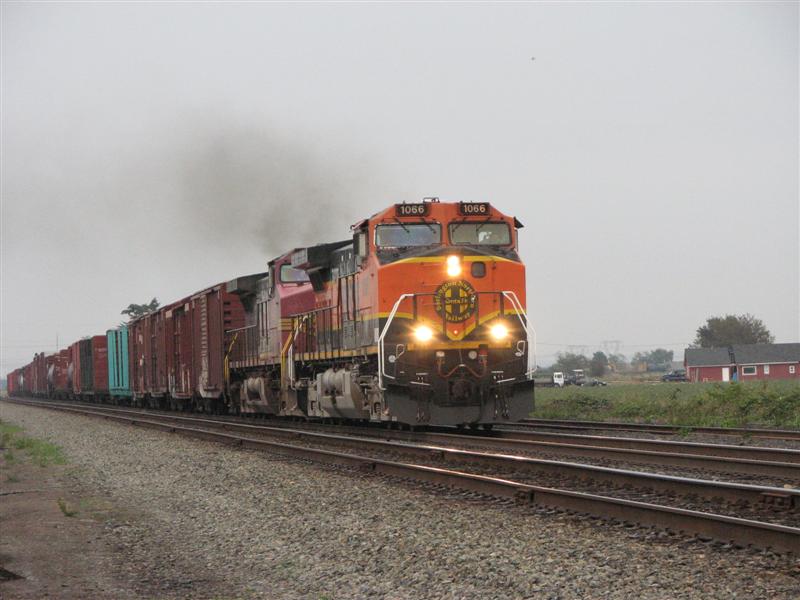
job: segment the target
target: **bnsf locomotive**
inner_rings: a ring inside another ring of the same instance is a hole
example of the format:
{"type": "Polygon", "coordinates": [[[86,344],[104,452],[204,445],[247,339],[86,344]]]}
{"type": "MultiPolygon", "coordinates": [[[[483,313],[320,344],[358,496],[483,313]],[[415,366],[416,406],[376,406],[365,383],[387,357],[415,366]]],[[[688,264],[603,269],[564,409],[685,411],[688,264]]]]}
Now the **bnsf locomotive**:
{"type": "Polygon", "coordinates": [[[422,425],[481,425],[518,421],[533,410],[533,333],[525,313],[525,270],[517,252],[519,222],[486,203],[447,203],[427,199],[421,203],[397,204],[353,226],[352,239],[292,250],[270,261],[267,271],[221,283],[163,307],[103,335],[80,341],[58,355],[37,355],[32,364],[8,375],[11,393],[83,398],[159,408],[422,425]]]}

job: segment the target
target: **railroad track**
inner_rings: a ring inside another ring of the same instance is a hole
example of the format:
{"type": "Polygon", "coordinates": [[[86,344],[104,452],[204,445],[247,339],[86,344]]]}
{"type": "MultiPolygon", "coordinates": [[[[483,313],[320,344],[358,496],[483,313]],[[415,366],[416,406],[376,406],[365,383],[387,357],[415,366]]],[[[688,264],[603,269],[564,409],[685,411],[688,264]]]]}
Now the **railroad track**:
{"type": "MultiPolygon", "coordinates": [[[[495,452],[520,452],[530,455],[545,455],[558,458],[591,459],[612,464],[627,464],[642,465],[741,476],[751,480],[755,478],[762,482],[770,478],[770,484],[787,483],[793,486],[800,484],[800,450],[794,449],[742,446],[629,438],[547,433],[512,430],[466,433],[454,429],[410,432],[371,427],[362,427],[316,424],[289,423],[283,419],[263,422],[270,423],[276,428],[298,429],[306,427],[316,431],[336,431],[364,437],[372,436],[390,440],[435,444],[477,447],[495,452]]],[[[100,409],[131,410],[133,414],[142,414],[145,409],[124,409],[84,403],[81,405],[100,409]]],[[[164,415],[176,413],[148,411],[144,414],[164,415]]],[[[228,418],[229,423],[243,422],[239,419],[228,418]]]]}
{"type": "MultiPolygon", "coordinates": [[[[292,423],[291,428],[307,427],[313,430],[328,430],[393,440],[479,447],[495,451],[506,451],[580,459],[594,459],[613,462],[719,472],[717,473],[755,476],[762,479],[768,477],[784,482],[800,483],[800,450],[790,449],[633,439],[629,438],[554,434],[507,430],[467,434],[451,431],[402,431],[348,426],[292,423]]],[[[286,421],[267,421],[277,427],[287,427],[286,421]]]]}
{"type": "Polygon", "coordinates": [[[589,421],[580,421],[527,418],[515,425],[552,429],[578,431],[595,430],[642,432],[660,435],[674,435],[689,432],[710,434],[714,435],[739,436],[759,438],[791,440],[800,440],[800,429],[735,428],[717,427],[688,427],[654,424],[589,421]]]}
{"type": "Polygon", "coordinates": [[[369,456],[251,437],[255,435],[288,438],[295,442],[347,446],[374,453],[378,451],[453,462],[501,465],[518,471],[570,473],[578,478],[611,481],[617,485],[642,486],[665,491],[751,503],[769,503],[794,512],[800,505],[800,491],[684,478],[515,456],[506,456],[444,447],[430,446],[293,429],[244,424],[205,418],[151,413],[106,407],[83,407],[45,402],[13,401],[17,402],[153,428],[175,433],[322,462],[348,466],[379,474],[405,478],[513,500],[519,503],[570,511],[704,536],[742,546],[752,545],[784,552],[800,553],[800,528],[750,519],[565,489],[547,487],[509,479],[369,456]]]}
{"type": "Polygon", "coordinates": [[[800,463],[800,449],[693,442],[619,437],[584,434],[539,432],[510,429],[500,429],[491,433],[497,437],[569,444],[573,443],[614,448],[623,448],[637,450],[647,450],[722,457],[782,462],[800,463]]]}
{"type": "MultiPolygon", "coordinates": [[[[790,449],[728,446],[674,442],[648,443],[657,441],[607,437],[576,436],[567,438],[562,435],[550,438],[539,434],[508,430],[480,436],[435,432],[404,432],[386,431],[374,434],[393,439],[442,444],[459,444],[484,446],[493,450],[532,453],[544,453],[561,457],[608,460],[643,465],[678,467],[729,474],[744,474],[761,477],[769,477],[788,482],[800,482],[800,451],[790,449]]],[[[352,427],[346,431],[354,432],[352,427]]]]}

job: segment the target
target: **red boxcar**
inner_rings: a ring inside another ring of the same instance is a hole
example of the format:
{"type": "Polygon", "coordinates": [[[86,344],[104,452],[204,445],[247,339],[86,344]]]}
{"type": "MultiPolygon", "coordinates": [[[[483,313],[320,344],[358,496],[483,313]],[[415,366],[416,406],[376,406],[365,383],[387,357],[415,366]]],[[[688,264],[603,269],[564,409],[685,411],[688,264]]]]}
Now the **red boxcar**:
{"type": "Polygon", "coordinates": [[[93,391],[96,396],[108,394],[108,354],[107,339],[106,335],[97,335],[92,338],[93,383],[93,391]]]}
{"type": "Polygon", "coordinates": [[[33,363],[31,388],[34,395],[43,397],[47,395],[47,362],[44,352],[34,355],[33,363]]]}
{"type": "Polygon", "coordinates": [[[70,392],[76,394],[80,394],[80,341],[76,341],[67,348],[69,354],[68,363],[68,387],[70,392]]]}
{"type": "Polygon", "coordinates": [[[33,376],[34,366],[32,362],[22,368],[22,376],[21,389],[24,395],[31,395],[33,392],[32,384],[33,380],[33,376]]]}
{"type": "Polygon", "coordinates": [[[6,379],[7,385],[7,391],[9,396],[14,396],[19,394],[20,388],[20,383],[21,369],[15,369],[8,374],[6,379]]]}
{"type": "Polygon", "coordinates": [[[245,323],[244,309],[240,299],[237,295],[227,292],[226,284],[222,283],[195,294],[191,299],[192,321],[194,330],[193,367],[196,395],[203,399],[200,403],[201,407],[208,411],[215,410],[217,401],[222,400],[226,384],[224,358],[231,341],[229,331],[243,327],[245,323]]]}
{"type": "Polygon", "coordinates": [[[103,335],[99,335],[80,340],[70,346],[70,356],[72,368],[71,375],[72,394],[85,400],[96,400],[108,394],[108,371],[107,338],[103,335]]]}
{"type": "Polygon", "coordinates": [[[163,339],[163,327],[157,323],[163,319],[161,309],[138,318],[129,324],[130,367],[131,387],[133,394],[133,404],[141,406],[161,407],[160,398],[164,395],[166,384],[161,382],[165,380],[163,358],[160,368],[158,362],[158,353],[157,349],[159,334],[163,339]]]}
{"type": "Polygon", "coordinates": [[[128,325],[129,363],[129,376],[130,386],[132,393],[132,402],[134,405],[141,404],[141,399],[145,394],[146,386],[144,364],[144,340],[146,337],[146,329],[147,323],[146,316],[132,320],[128,325]]]}
{"type": "Polygon", "coordinates": [[[164,313],[167,382],[168,388],[168,402],[173,409],[183,409],[191,401],[194,392],[193,345],[192,311],[190,298],[186,298],[165,308],[164,313]]]}
{"type": "Polygon", "coordinates": [[[226,285],[221,283],[134,320],[129,325],[130,361],[131,384],[135,405],[181,408],[192,406],[209,412],[217,409],[219,402],[224,397],[226,384],[224,357],[230,341],[228,331],[244,326],[244,311],[239,297],[226,291],[226,285]]]}
{"type": "Polygon", "coordinates": [[[49,369],[48,374],[49,394],[51,397],[66,398],[70,396],[71,392],[71,355],[70,348],[65,348],[52,357],[52,369],[49,369]]]}

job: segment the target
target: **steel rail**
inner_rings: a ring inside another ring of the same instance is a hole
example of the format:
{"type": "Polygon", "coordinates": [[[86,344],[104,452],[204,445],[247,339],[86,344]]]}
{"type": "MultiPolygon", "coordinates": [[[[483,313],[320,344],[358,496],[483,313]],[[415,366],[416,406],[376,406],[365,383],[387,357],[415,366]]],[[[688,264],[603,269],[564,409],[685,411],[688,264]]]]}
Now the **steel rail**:
{"type": "MultiPolygon", "coordinates": [[[[155,420],[139,418],[103,411],[38,403],[18,402],[42,407],[93,416],[104,419],[252,449],[262,450],[318,462],[348,466],[379,474],[407,478],[501,498],[509,498],[519,503],[590,514],[595,516],[704,536],[742,546],[754,546],[800,555],[800,528],[767,523],[734,517],[580,492],[537,486],[509,480],[420,465],[391,461],[279,442],[232,435],[225,433],[173,425],[155,420]]],[[[161,417],[152,414],[147,417],[161,417]]]]}
{"type": "Polygon", "coordinates": [[[613,422],[546,419],[535,419],[531,418],[522,420],[521,425],[535,427],[574,430],[615,430],[645,432],[664,435],[672,435],[685,432],[725,435],[735,435],[775,439],[800,440],[800,429],[786,429],[710,427],[702,426],[679,426],[655,424],[613,422]]]}
{"type": "MultiPolygon", "coordinates": [[[[800,482],[800,463],[761,460],[646,450],[602,446],[589,444],[573,444],[488,436],[467,436],[449,433],[427,432],[401,432],[381,430],[380,436],[387,439],[440,444],[473,444],[490,446],[493,450],[541,452],[574,458],[591,458],[660,466],[668,466],[707,470],[730,474],[743,474],[773,477],[792,482],[800,482]]],[[[122,411],[126,410],[132,414],[143,414],[132,409],[103,406],[97,406],[96,410],[122,411]]],[[[162,416],[170,413],[147,413],[162,416]]]]}
{"type": "MultiPolygon", "coordinates": [[[[744,501],[753,505],[766,504],[792,509],[800,508],[800,489],[765,486],[714,481],[551,460],[533,458],[515,455],[497,454],[437,446],[401,443],[347,435],[341,435],[262,425],[253,425],[200,417],[181,416],[167,413],[155,415],[160,419],[226,430],[260,434],[292,439],[341,445],[358,448],[366,446],[371,448],[449,462],[483,463],[526,472],[571,476],[584,480],[609,483],[620,486],[630,486],[664,492],[677,493],[736,502],[744,501]]],[[[86,410],[105,413],[131,415],[135,417],[150,416],[140,411],[102,407],[92,408],[86,410]]],[[[71,411],[76,407],[64,404],[38,403],[28,403],[35,405],[71,411]]]]}
{"type": "Polygon", "coordinates": [[[668,451],[689,454],[782,462],[800,463],[800,449],[794,449],[726,444],[720,444],[634,438],[567,433],[537,432],[505,428],[493,430],[487,437],[497,437],[503,439],[521,439],[537,441],[548,441],[558,443],[583,443],[595,446],[611,447],[641,450],[668,451]]]}
{"type": "Polygon", "coordinates": [[[800,463],[772,461],[691,454],[676,452],[664,452],[585,444],[572,444],[500,437],[465,437],[452,434],[421,432],[414,437],[421,440],[445,442],[472,440],[472,443],[485,443],[496,449],[536,451],[573,457],[609,459],[634,463],[663,466],[674,466],[715,471],[724,473],[749,474],[763,476],[770,476],[792,481],[800,481],[800,463]]]}

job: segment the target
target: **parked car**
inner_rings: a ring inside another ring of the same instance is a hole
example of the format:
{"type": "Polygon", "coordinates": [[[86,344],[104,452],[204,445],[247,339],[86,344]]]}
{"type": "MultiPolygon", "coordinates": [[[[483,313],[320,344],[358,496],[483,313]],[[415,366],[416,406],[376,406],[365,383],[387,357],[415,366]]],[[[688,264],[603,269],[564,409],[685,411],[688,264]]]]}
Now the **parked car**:
{"type": "Polygon", "coordinates": [[[687,382],[686,369],[678,369],[670,371],[662,376],[661,379],[662,382],[687,382]]]}
{"type": "Polygon", "coordinates": [[[590,387],[601,386],[606,386],[609,384],[606,382],[595,378],[589,380],[583,381],[585,382],[579,385],[586,387],[586,386],[590,387]]]}

